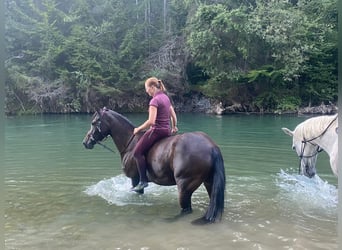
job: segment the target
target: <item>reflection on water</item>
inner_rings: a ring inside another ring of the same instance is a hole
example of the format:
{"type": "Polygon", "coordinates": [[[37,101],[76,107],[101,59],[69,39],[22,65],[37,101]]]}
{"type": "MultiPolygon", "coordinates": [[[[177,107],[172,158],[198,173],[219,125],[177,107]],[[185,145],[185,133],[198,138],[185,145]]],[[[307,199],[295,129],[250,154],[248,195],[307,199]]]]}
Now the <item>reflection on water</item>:
{"type": "MultiPolygon", "coordinates": [[[[178,117],[181,131],[200,130],[207,132],[219,145],[224,156],[227,178],[225,210],[221,223],[203,227],[195,227],[189,222],[202,216],[207,208],[209,199],[204,187],[200,187],[193,195],[193,213],[174,221],[180,210],[176,187],[162,187],[150,183],[143,196],[130,191],[131,181],[122,174],[119,156],[97,147],[92,150],[85,150],[80,143],[90,124],[90,116],[67,116],[19,117],[11,118],[6,121],[6,172],[5,181],[7,196],[5,206],[5,249],[73,249],[77,250],[92,249],[176,249],[200,250],[205,249],[311,249],[337,249],[337,180],[332,174],[326,155],[319,155],[317,168],[318,176],[312,179],[297,175],[291,168],[298,165],[298,158],[291,149],[291,140],[279,129],[284,126],[292,128],[302,120],[297,117],[257,116],[228,116],[220,117],[204,115],[182,114],[178,117]]],[[[147,116],[130,114],[129,118],[136,123],[143,121],[147,116]]],[[[105,144],[114,149],[113,143],[108,139],[105,144]]]]}

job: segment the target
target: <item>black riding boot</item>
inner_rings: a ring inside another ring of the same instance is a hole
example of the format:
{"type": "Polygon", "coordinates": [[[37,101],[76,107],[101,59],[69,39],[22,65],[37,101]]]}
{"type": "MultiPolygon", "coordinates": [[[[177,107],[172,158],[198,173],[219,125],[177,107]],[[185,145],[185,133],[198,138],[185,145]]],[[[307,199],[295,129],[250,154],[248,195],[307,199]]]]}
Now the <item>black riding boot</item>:
{"type": "Polygon", "coordinates": [[[148,186],[148,182],[146,172],[146,162],[144,156],[143,159],[138,159],[136,160],[139,174],[140,178],[140,181],[137,186],[133,187],[132,190],[133,191],[139,192],[143,190],[144,188],[148,186]]]}

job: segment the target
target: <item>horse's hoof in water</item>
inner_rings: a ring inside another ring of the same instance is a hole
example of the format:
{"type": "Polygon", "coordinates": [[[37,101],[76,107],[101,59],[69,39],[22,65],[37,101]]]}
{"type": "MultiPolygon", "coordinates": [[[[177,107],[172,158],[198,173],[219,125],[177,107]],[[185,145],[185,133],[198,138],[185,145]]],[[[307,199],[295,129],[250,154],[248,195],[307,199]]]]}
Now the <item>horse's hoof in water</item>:
{"type": "Polygon", "coordinates": [[[180,215],[184,215],[192,213],[192,208],[184,208],[183,210],[182,208],[180,215]]]}
{"type": "Polygon", "coordinates": [[[172,223],[170,222],[175,222],[176,221],[182,217],[184,217],[180,214],[177,215],[173,217],[163,219],[167,222],[172,223]]]}
{"type": "Polygon", "coordinates": [[[144,188],[148,186],[148,183],[146,182],[139,182],[138,185],[135,186],[131,188],[131,191],[133,191],[139,194],[144,194],[144,188]]]}
{"type": "Polygon", "coordinates": [[[206,225],[214,223],[214,221],[207,220],[204,216],[191,222],[192,225],[206,225]]]}
{"type": "Polygon", "coordinates": [[[133,188],[130,190],[133,191],[137,193],[138,194],[144,194],[144,189],[136,190],[133,188]]]}
{"type": "Polygon", "coordinates": [[[186,215],[192,213],[192,209],[191,208],[189,209],[182,209],[181,213],[180,213],[173,217],[169,218],[166,219],[167,222],[172,222],[176,221],[181,218],[182,218],[186,215]]]}
{"type": "Polygon", "coordinates": [[[132,188],[132,191],[139,192],[144,190],[144,188],[148,186],[148,183],[146,182],[138,182],[140,183],[136,186],[132,188]]]}

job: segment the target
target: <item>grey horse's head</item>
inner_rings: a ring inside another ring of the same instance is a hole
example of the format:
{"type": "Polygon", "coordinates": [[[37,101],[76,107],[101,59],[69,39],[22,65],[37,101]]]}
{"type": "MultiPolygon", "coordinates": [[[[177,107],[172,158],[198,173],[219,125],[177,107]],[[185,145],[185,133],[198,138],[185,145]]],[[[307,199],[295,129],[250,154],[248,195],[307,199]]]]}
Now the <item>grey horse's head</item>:
{"type": "Polygon", "coordinates": [[[299,129],[297,125],[296,130],[292,131],[287,128],[282,128],[283,131],[287,134],[291,136],[292,136],[293,140],[292,145],[292,149],[296,151],[297,155],[299,158],[299,174],[302,174],[310,178],[314,177],[316,173],[316,165],[318,152],[320,152],[320,147],[316,144],[315,143],[306,141],[305,138],[302,133],[301,128],[300,127],[299,129]]]}

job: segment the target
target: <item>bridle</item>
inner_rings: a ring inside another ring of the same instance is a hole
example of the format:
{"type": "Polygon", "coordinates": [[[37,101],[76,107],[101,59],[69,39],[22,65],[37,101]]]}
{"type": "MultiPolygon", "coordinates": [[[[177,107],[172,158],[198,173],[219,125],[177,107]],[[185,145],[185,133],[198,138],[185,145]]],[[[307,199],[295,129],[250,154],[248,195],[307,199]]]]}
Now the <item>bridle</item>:
{"type": "MultiPolygon", "coordinates": [[[[115,153],[115,151],[101,142],[107,139],[109,135],[105,136],[102,133],[100,126],[101,126],[101,121],[99,116],[98,119],[97,118],[96,122],[92,122],[96,124],[95,125],[91,124],[96,128],[103,138],[104,139],[98,140],[100,141],[96,140],[95,139],[93,136],[93,132],[90,136],[90,139],[94,141],[95,143],[100,145],[104,148],[110,151],[111,152],[115,153]]],[[[123,149],[124,150],[119,151],[120,155],[121,155],[125,152],[135,136],[135,134],[132,134],[130,138],[127,143],[123,149]]]]}
{"type": "Polygon", "coordinates": [[[301,162],[303,158],[310,158],[314,157],[324,150],[319,146],[316,144],[315,144],[312,142],[320,137],[322,137],[328,130],[332,124],[336,121],[337,117],[337,115],[328,125],[321,134],[312,138],[308,140],[307,140],[304,138],[303,138],[301,146],[301,153],[299,156],[300,160],[299,161],[299,173],[300,175],[301,167],[301,162]],[[311,155],[304,155],[304,151],[307,143],[309,143],[314,146],[318,146],[316,149],[316,151],[311,155]]]}

